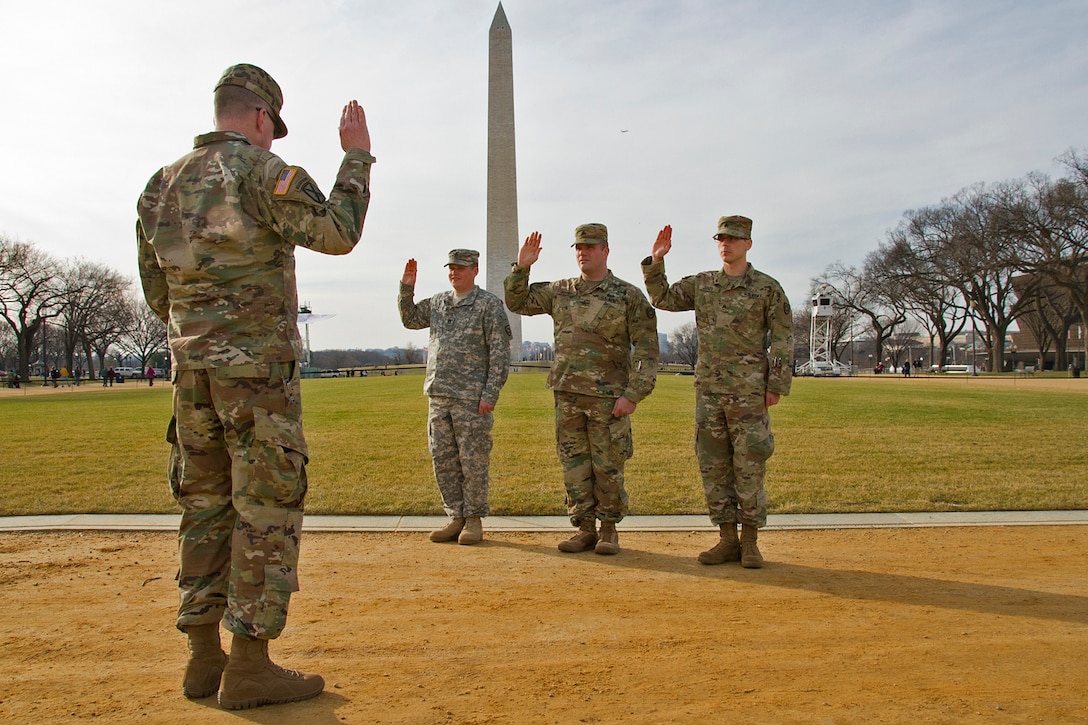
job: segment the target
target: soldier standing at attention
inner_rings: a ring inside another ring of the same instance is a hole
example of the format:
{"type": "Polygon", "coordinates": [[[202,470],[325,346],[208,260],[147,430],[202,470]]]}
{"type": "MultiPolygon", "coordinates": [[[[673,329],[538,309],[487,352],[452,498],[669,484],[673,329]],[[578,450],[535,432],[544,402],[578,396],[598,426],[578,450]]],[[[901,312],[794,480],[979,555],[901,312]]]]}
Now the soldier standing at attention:
{"type": "Polygon", "coordinates": [[[424,390],[428,398],[428,440],[436,480],[450,523],[429,535],[432,542],[456,541],[465,546],[482,541],[482,518],[488,515],[489,464],[492,441],[493,412],[509,371],[511,331],[502,300],[477,286],[479,252],[457,248],[449,253],[447,267],[452,290],[415,303],[413,298],[417,272],[416,259],[407,261],[397,300],[402,323],[408,329],[430,328],[427,369],[424,390]]]}
{"type": "Polygon", "coordinates": [[[670,286],[666,278],[663,259],[671,248],[672,227],[667,226],[659,232],[650,255],[642,263],[645,284],[654,307],[671,311],[695,310],[698,350],[696,371],[695,447],[711,521],[720,526],[720,542],[697,557],[705,565],[739,560],[745,568],[761,568],[763,560],[757,545],[757,530],[766,524],[767,502],[764,484],[766,461],[775,450],[768,409],[789,393],[792,378],[793,322],[789,303],[778,281],[754,269],[746,257],[751,245],[751,220],[742,216],[721,217],[715,237],[723,268],[686,277],[670,286]],[[738,541],[736,523],[741,523],[742,535],[738,541]]]}
{"type": "Polygon", "coordinates": [[[139,269],[147,303],[167,325],[174,370],[171,476],[173,492],[183,510],[179,534],[179,609],[176,626],[188,635],[190,658],[183,680],[183,694],[195,699],[218,693],[220,705],[231,710],[308,699],[323,691],[322,677],[283,669],[268,660],[268,643],[284,629],[291,593],[298,590],[297,564],[307,482],[308,451],[302,428],[299,361],[303,351],[298,330],[294,252],[297,245],[328,254],[348,254],[359,241],[370,198],[370,138],[363,109],[354,100],[344,107],[338,129],[344,157],[328,200],[304,169],[287,165],[270,151],[273,140],[286,136],[280,87],[264,70],[244,63],[227,69],[214,89],[214,131],[197,137],[193,151],[153,175],[139,200],[137,229],[139,269]],[[233,635],[229,659],[221,650],[219,622],[233,635]]]}
{"type": "Polygon", "coordinates": [[[525,241],[511,272],[504,281],[506,302],[511,311],[524,315],[550,314],[553,319],[555,356],[546,385],[554,391],[557,451],[562,466],[569,518],[580,531],[559,545],[560,552],[577,553],[593,548],[597,554],[617,554],[619,547],[616,524],[628,514],[628,497],[624,487],[624,464],[633,454],[630,415],[655,386],[659,352],[655,312],[639,289],[615,277],[606,265],[609,252],[606,226],[594,223],[576,227],[574,246],[581,276],[554,282],[528,283],[530,267],[539,259],[541,235],[535,231],[525,241]],[[596,520],[602,521],[598,536],[596,520]]]}

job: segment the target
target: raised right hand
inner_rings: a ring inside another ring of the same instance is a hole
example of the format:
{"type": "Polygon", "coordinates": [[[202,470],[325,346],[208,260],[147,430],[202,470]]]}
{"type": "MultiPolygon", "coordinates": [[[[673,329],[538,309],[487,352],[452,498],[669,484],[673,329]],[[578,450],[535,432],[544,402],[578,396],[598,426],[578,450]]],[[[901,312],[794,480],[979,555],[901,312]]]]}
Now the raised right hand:
{"type": "Polygon", "coordinates": [[[371,141],[364,111],[355,99],[348,104],[344,106],[339,127],[339,131],[342,149],[346,152],[353,148],[359,148],[370,153],[371,147],[371,141]]]}
{"type": "Polygon", "coordinates": [[[671,225],[666,225],[658,234],[652,248],[651,256],[655,262],[659,262],[671,250],[671,240],[672,230],[671,225]]]}
{"type": "Polygon", "coordinates": [[[530,267],[539,257],[541,249],[541,235],[538,231],[533,231],[519,250],[517,261],[518,266],[526,269],[530,267]]]}
{"type": "Polygon", "coordinates": [[[408,260],[401,280],[402,284],[414,287],[417,276],[417,261],[413,258],[408,260]]]}

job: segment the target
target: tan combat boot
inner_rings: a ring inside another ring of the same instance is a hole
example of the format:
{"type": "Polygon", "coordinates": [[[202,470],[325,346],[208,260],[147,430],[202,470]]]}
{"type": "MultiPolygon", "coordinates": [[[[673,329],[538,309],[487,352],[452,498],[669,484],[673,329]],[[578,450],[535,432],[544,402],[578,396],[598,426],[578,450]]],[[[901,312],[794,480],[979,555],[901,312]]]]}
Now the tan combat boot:
{"type": "Polygon", "coordinates": [[[596,532],[596,518],[590,518],[582,520],[578,532],[568,540],[559,543],[558,548],[561,551],[567,553],[577,553],[586,551],[594,547],[598,540],[598,536],[596,532]]]}
{"type": "Polygon", "coordinates": [[[430,540],[437,543],[449,542],[457,540],[465,524],[465,519],[461,517],[454,517],[444,528],[433,531],[429,536],[430,540]]]}
{"type": "Polygon", "coordinates": [[[620,550],[618,542],[618,535],[615,522],[606,521],[602,521],[598,540],[595,547],[595,553],[602,555],[612,555],[617,554],[620,550]]]}
{"type": "Polygon", "coordinates": [[[757,537],[758,529],[754,526],[747,524],[742,524],[741,541],[741,566],[745,568],[761,568],[763,564],[763,558],[757,546],[757,537]]]}
{"type": "Polygon", "coordinates": [[[736,523],[720,523],[720,542],[710,549],[699,554],[697,558],[700,563],[708,565],[716,565],[728,562],[741,560],[741,544],[737,534],[736,523]]]}
{"type": "Polygon", "coordinates": [[[247,709],[264,705],[294,702],[309,699],[321,693],[325,682],[320,675],[302,673],[282,668],[270,661],[268,654],[268,640],[253,640],[234,635],[229,659],[223,673],[222,685],[219,694],[219,703],[223,708],[231,710],[247,709]]]}
{"type": "Polygon", "coordinates": [[[192,625],[185,627],[190,655],[183,678],[183,695],[193,700],[212,696],[218,691],[222,674],[228,659],[221,647],[218,622],[210,624],[192,625]]]}
{"type": "Polygon", "coordinates": [[[483,538],[482,524],[481,517],[467,517],[464,521],[464,528],[460,533],[458,539],[458,543],[462,545],[472,545],[480,542],[483,538]]]}

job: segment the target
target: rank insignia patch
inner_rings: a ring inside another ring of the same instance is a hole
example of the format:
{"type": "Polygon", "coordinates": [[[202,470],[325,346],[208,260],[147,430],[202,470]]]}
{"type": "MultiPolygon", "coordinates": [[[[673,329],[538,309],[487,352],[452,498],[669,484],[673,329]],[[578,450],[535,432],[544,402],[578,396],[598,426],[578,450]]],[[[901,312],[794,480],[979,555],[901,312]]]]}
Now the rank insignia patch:
{"type": "Polygon", "coordinates": [[[297,172],[297,169],[293,167],[286,167],[280,173],[273,191],[274,195],[286,195],[297,172]]]}

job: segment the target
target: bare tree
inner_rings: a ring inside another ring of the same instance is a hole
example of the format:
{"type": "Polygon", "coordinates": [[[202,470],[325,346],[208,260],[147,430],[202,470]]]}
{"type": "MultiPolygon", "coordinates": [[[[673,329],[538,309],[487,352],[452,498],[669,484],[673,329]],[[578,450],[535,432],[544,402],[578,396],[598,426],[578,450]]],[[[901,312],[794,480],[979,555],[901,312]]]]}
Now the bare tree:
{"type": "Polygon", "coordinates": [[[1019,294],[1012,281],[1019,271],[1015,260],[1023,258],[1025,239],[1021,231],[1008,222],[1008,209],[1022,198],[1022,182],[1016,180],[988,187],[979,184],[960,191],[950,201],[955,219],[955,229],[945,256],[950,282],[959,289],[969,308],[968,316],[983,321],[983,343],[986,347],[991,371],[1004,370],[1004,345],[1008,329],[1029,304],[1023,295],[1031,292],[1030,286],[1034,280],[1019,294]]]}
{"type": "Polygon", "coordinates": [[[1011,206],[1007,218],[1012,233],[1023,237],[1025,241],[1012,263],[1041,284],[1049,283],[1064,290],[1079,314],[1082,328],[1088,331],[1088,157],[1070,150],[1060,160],[1070,172],[1070,177],[1053,182],[1045,176],[1037,174],[1028,176],[1029,192],[1019,197],[1020,205],[1011,206]]]}
{"type": "Polygon", "coordinates": [[[957,287],[952,284],[941,261],[942,252],[949,246],[955,223],[950,207],[929,207],[918,210],[908,210],[897,228],[888,233],[888,241],[882,248],[888,273],[899,280],[906,309],[911,316],[918,321],[929,336],[930,360],[944,362],[953,340],[966,326],[968,308],[957,287]]]}
{"type": "Polygon", "coordinates": [[[694,368],[698,360],[698,339],[696,326],[694,322],[688,322],[675,329],[668,337],[670,350],[676,362],[694,368]]]}
{"type": "Polygon", "coordinates": [[[904,323],[888,338],[885,344],[885,349],[891,360],[893,369],[897,370],[901,367],[903,362],[908,361],[913,363],[914,359],[913,351],[919,347],[917,328],[913,328],[909,323],[904,323]]]}
{"type": "Polygon", "coordinates": [[[63,287],[59,280],[57,263],[50,255],[29,243],[16,242],[0,236],[0,315],[13,332],[16,342],[19,374],[25,379],[29,376],[29,361],[34,337],[43,330],[46,323],[62,314],[63,287]]]}
{"type": "Polygon", "coordinates": [[[118,342],[118,346],[127,354],[136,357],[140,360],[140,370],[144,371],[148,368],[152,355],[164,351],[167,346],[167,330],[165,325],[146,303],[142,296],[131,293],[125,298],[131,312],[130,325],[118,342]]]}
{"type": "Polygon", "coordinates": [[[811,334],[812,309],[810,305],[801,305],[792,308],[794,338],[795,342],[794,354],[795,358],[794,363],[798,360],[809,360],[811,356],[811,334]]]}
{"type": "MultiPolygon", "coordinates": [[[[1023,296],[1028,304],[1018,321],[1020,328],[1030,332],[1038,346],[1039,356],[1037,364],[1040,370],[1044,369],[1046,355],[1052,345],[1055,350],[1055,369],[1063,369],[1067,363],[1067,351],[1068,333],[1078,315],[1067,291],[1048,281],[1031,287],[1029,292],[1023,296]]],[[[1025,279],[1025,275],[1016,278],[1015,283],[1025,279]]]]}
{"type": "Polygon", "coordinates": [[[0,368],[6,372],[15,369],[18,363],[17,348],[16,340],[13,331],[7,326],[0,326],[0,368]]]}
{"type": "Polygon", "coordinates": [[[68,370],[74,370],[77,348],[86,356],[88,372],[93,371],[93,364],[88,337],[88,329],[102,308],[108,306],[111,300],[123,298],[131,283],[120,274],[100,264],[77,259],[64,265],[61,274],[64,286],[62,320],[65,362],[68,370]]]}
{"type": "MultiPolygon", "coordinates": [[[[870,253],[861,271],[838,262],[831,265],[822,276],[812,281],[814,287],[825,285],[834,291],[834,303],[836,307],[851,310],[867,323],[874,336],[876,360],[882,359],[884,345],[897,326],[907,319],[900,288],[894,277],[889,275],[879,254],[870,253]]],[[[839,331],[849,330],[849,326],[842,326],[839,331]]]]}
{"type": "MultiPolygon", "coordinates": [[[[100,370],[105,369],[107,356],[111,347],[118,344],[124,337],[127,331],[133,327],[133,305],[122,295],[106,300],[103,305],[95,309],[87,321],[84,334],[84,344],[89,362],[93,359],[92,352],[97,354],[100,370]]],[[[93,361],[89,363],[88,377],[94,377],[93,361]]]]}
{"type": "Polygon", "coordinates": [[[423,348],[419,348],[413,343],[409,342],[405,349],[405,357],[408,364],[423,364],[426,360],[427,349],[423,348]]]}

